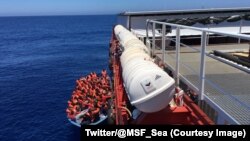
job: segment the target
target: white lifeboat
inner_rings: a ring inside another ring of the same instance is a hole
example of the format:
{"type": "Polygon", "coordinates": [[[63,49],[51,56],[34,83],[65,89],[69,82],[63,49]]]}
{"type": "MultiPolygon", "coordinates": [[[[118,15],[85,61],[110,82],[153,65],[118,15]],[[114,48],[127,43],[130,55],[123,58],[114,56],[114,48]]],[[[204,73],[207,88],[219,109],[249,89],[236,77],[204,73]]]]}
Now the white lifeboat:
{"type": "Polygon", "coordinates": [[[124,84],[126,90],[131,104],[139,110],[143,112],[150,113],[159,111],[166,107],[172,99],[175,92],[175,87],[174,83],[175,83],[174,79],[171,77],[164,71],[154,63],[151,61],[152,59],[148,54],[148,50],[146,46],[134,35],[129,31],[121,25],[117,25],[114,30],[115,30],[115,34],[121,45],[124,49],[123,53],[122,53],[120,58],[123,71],[122,73],[124,84]]]}

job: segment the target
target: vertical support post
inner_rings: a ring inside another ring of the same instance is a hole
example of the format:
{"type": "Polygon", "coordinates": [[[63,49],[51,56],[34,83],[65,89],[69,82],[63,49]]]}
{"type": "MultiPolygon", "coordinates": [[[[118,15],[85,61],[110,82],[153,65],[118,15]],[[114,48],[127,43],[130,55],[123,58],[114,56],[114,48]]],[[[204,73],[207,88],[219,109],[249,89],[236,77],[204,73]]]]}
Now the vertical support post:
{"type": "MultiPolygon", "coordinates": [[[[210,39],[209,35],[209,31],[207,34],[207,40],[206,45],[210,44],[209,43],[209,37],[210,39]]],[[[210,25],[208,23],[208,31],[210,29],[210,25]]]]}
{"type": "MultiPolygon", "coordinates": [[[[241,18],[240,23],[239,30],[239,34],[241,34],[242,28],[242,24],[243,20],[241,18]]],[[[238,39],[238,44],[242,43],[241,42],[241,39],[239,37],[238,39]]]]}
{"type": "Polygon", "coordinates": [[[149,40],[148,32],[149,26],[148,28],[149,22],[149,20],[147,20],[146,23],[146,40],[149,40]]]}
{"type": "Polygon", "coordinates": [[[202,32],[201,45],[201,54],[200,58],[201,56],[200,68],[199,83],[200,84],[199,89],[199,100],[204,100],[204,87],[205,71],[205,65],[206,47],[207,35],[205,31],[202,32]]]}
{"type": "Polygon", "coordinates": [[[162,55],[163,65],[165,62],[165,50],[166,46],[165,41],[166,27],[163,23],[162,26],[162,55]]]}
{"type": "Polygon", "coordinates": [[[152,55],[155,55],[155,22],[153,22],[153,26],[152,31],[153,36],[152,41],[153,39],[152,44],[152,49],[153,47],[152,55]]]}
{"type": "Polygon", "coordinates": [[[149,30],[149,26],[150,20],[147,19],[146,24],[146,42],[145,43],[149,50],[149,56],[151,53],[151,46],[150,43],[151,45],[149,38],[148,32],[149,30]]]}
{"type": "Polygon", "coordinates": [[[176,63],[175,76],[176,86],[179,86],[179,69],[180,55],[180,27],[177,27],[176,30],[176,63]]]}

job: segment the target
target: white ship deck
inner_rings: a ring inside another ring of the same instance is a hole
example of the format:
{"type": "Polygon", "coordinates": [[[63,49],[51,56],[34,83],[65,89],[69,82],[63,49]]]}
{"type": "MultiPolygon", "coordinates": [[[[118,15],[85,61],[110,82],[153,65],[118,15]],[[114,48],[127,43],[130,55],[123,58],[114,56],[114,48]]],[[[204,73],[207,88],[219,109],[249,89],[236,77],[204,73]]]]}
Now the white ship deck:
{"type": "MultiPolygon", "coordinates": [[[[233,118],[241,124],[250,124],[250,75],[247,73],[209,57],[206,57],[206,70],[205,68],[206,76],[205,89],[204,94],[215,103],[219,106],[227,113],[233,118]],[[219,87],[216,90],[213,86],[219,87]],[[211,87],[211,83],[213,84],[211,87]]],[[[195,87],[199,88],[199,76],[196,74],[199,74],[200,60],[200,53],[193,51],[186,47],[182,47],[180,53],[180,74],[186,79],[192,83],[195,87]]],[[[250,46],[247,44],[233,44],[229,45],[213,45],[207,46],[207,51],[218,50],[227,50],[238,49],[247,50],[250,46]]],[[[175,68],[176,59],[175,58],[175,53],[172,51],[166,51],[165,63],[170,67],[175,68]]],[[[158,57],[162,58],[161,50],[155,50],[158,57]]],[[[184,78],[180,78],[181,80],[184,78]]]]}

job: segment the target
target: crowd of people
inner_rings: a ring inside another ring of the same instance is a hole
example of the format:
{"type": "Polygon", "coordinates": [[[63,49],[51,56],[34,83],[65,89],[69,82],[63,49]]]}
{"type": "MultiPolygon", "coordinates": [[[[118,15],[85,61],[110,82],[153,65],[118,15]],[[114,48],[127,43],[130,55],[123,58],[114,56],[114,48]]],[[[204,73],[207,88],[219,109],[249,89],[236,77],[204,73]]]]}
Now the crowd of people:
{"type": "Polygon", "coordinates": [[[82,77],[78,80],[76,80],[76,87],[72,94],[71,98],[68,102],[68,106],[66,110],[67,116],[68,118],[72,120],[76,120],[76,116],[82,112],[83,111],[87,109],[87,113],[80,117],[82,122],[82,124],[87,124],[95,122],[99,120],[101,114],[107,115],[108,107],[108,101],[111,97],[112,93],[110,86],[110,79],[107,74],[107,70],[102,70],[101,74],[97,75],[95,72],[91,72],[88,76],[82,77]]]}

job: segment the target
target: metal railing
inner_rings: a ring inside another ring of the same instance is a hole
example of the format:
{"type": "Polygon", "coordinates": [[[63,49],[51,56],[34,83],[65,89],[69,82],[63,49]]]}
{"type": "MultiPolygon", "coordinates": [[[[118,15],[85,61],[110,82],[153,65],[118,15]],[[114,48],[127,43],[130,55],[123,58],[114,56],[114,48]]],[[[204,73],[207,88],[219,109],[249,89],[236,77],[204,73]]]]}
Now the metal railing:
{"type": "MultiPolygon", "coordinates": [[[[214,57],[209,54],[206,49],[207,45],[207,36],[209,33],[241,39],[248,40],[250,41],[250,35],[227,33],[205,29],[200,28],[181,25],[169,23],[161,22],[153,20],[147,20],[147,24],[146,35],[147,33],[146,41],[151,43],[152,47],[150,47],[151,53],[154,54],[156,53],[156,24],[163,26],[161,30],[162,48],[162,59],[166,64],[165,60],[171,59],[170,58],[166,58],[165,41],[167,39],[175,42],[175,67],[169,67],[170,71],[174,72],[174,77],[176,82],[176,86],[179,86],[180,80],[186,84],[196,92],[199,94],[199,101],[204,101],[208,104],[218,113],[217,124],[224,124],[226,120],[226,122],[230,124],[242,124],[231,115],[231,114],[226,111],[206,94],[204,94],[205,89],[207,85],[216,91],[220,92],[224,95],[229,97],[235,101],[241,106],[246,108],[250,112],[250,105],[243,102],[233,95],[227,92],[223,89],[219,87],[214,87],[217,85],[212,82],[206,78],[206,58],[208,57],[214,59],[214,57]],[[180,54],[181,46],[185,46],[190,48],[199,52],[200,54],[199,61],[200,59],[199,70],[199,74],[197,74],[199,80],[198,85],[191,82],[191,80],[180,73],[180,65],[186,65],[180,63],[180,54]],[[185,44],[181,43],[181,29],[188,29],[197,31],[201,31],[200,49],[194,48],[185,44]],[[175,36],[175,40],[166,37],[166,26],[174,28],[176,33],[175,36]],[[148,32],[150,23],[152,26],[152,43],[149,39],[148,32]],[[205,87],[205,83],[207,84],[205,87]]],[[[229,64],[234,67],[237,68],[237,64],[229,64]]]]}

